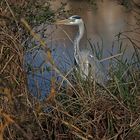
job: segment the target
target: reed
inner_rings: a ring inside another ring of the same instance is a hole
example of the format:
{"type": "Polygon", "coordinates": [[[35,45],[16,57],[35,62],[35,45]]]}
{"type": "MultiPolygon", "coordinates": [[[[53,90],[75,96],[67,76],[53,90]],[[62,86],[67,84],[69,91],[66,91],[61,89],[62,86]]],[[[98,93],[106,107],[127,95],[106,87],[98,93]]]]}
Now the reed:
{"type": "MultiPolygon", "coordinates": [[[[99,58],[101,62],[105,61],[109,61],[109,75],[110,79],[107,83],[105,87],[99,85],[94,81],[89,78],[83,80],[79,73],[74,71],[73,69],[65,73],[61,72],[55,63],[52,56],[51,51],[47,51],[45,63],[49,63],[50,68],[44,69],[40,66],[37,70],[31,65],[29,71],[35,74],[39,71],[42,75],[44,82],[47,78],[43,76],[43,72],[52,70],[56,73],[51,76],[50,82],[51,84],[48,96],[41,100],[37,97],[41,96],[41,91],[38,86],[36,79],[34,79],[36,83],[35,87],[37,90],[38,96],[34,96],[28,84],[28,72],[25,66],[25,54],[28,50],[24,48],[25,43],[23,43],[26,39],[23,38],[23,30],[27,37],[34,37],[41,45],[42,49],[47,46],[44,42],[32,29],[28,22],[24,19],[19,21],[15,15],[10,5],[9,4],[8,15],[13,15],[11,21],[16,24],[8,24],[7,19],[2,21],[4,21],[0,27],[0,122],[0,139],[11,140],[25,139],[29,140],[34,139],[41,139],[56,140],[67,139],[98,140],[102,139],[111,140],[115,139],[126,140],[139,139],[140,131],[140,84],[139,86],[140,78],[140,70],[139,45],[136,45],[134,40],[127,36],[125,36],[131,43],[134,48],[134,53],[129,62],[125,57],[125,50],[124,50],[121,36],[124,37],[125,33],[119,34],[117,39],[119,47],[120,48],[117,55],[113,55],[106,59],[103,59],[103,42],[100,47],[99,43],[95,44],[90,43],[93,53],[99,58]],[[58,81],[58,75],[62,78],[58,81]],[[13,28],[17,28],[16,32],[13,28]]],[[[7,8],[6,6],[2,8],[7,8]]],[[[33,59],[35,59],[35,55],[33,59]]]]}

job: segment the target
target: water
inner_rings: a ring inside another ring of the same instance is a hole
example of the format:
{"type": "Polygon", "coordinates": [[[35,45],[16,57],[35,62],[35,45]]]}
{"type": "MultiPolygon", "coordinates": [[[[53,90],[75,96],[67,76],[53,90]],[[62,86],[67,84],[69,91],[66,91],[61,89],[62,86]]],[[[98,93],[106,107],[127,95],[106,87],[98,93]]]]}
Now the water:
{"type": "MultiPolygon", "coordinates": [[[[67,2],[66,10],[71,10],[71,15],[80,15],[84,21],[86,26],[86,35],[80,47],[82,50],[86,47],[85,43],[88,38],[93,45],[94,43],[96,47],[103,46],[104,51],[103,58],[109,57],[112,50],[113,45],[113,54],[117,54],[120,43],[118,43],[116,35],[121,32],[133,29],[136,22],[135,18],[132,12],[129,11],[124,7],[120,5],[116,2],[110,0],[98,1],[97,5],[91,6],[88,2],[79,0],[70,0],[64,1],[52,0],[51,5],[54,10],[60,7],[61,2],[67,2]]],[[[77,27],[63,26],[50,25],[46,25],[42,24],[34,29],[36,31],[40,30],[39,33],[42,38],[46,41],[46,43],[51,50],[56,64],[61,71],[61,72],[66,74],[74,65],[74,58],[73,53],[74,51],[72,42],[77,31],[77,27]],[[47,29],[43,31],[44,27],[47,29]]],[[[48,72],[36,72],[33,77],[32,73],[29,78],[29,82],[31,86],[33,91],[37,91],[44,95],[49,93],[50,81],[51,76],[56,74],[52,72],[46,71],[48,72]],[[33,87],[39,87],[36,89],[33,87]],[[39,92],[38,89],[42,89],[39,92]]],[[[46,64],[42,62],[45,60],[44,52],[38,51],[38,54],[34,60],[28,59],[34,66],[39,67],[42,63],[42,69],[46,67],[46,64]]],[[[132,45],[129,41],[123,41],[124,50],[126,47],[126,58],[131,58],[132,52],[134,52],[132,45]]],[[[138,40],[140,37],[139,35],[134,33],[132,34],[127,33],[125,34],[138,40]]],[[[103,63],[106,70],[108,66],[108,60],[103,63]]],[[[37,46],[38,44],[36,41],[35,43],[37,46]]]]}
{"type": "MultiPolygon", "coordinates": [[[[134,18],[133,13],[129,12],[126,8],[118,4],[117,2],[109,0],[104,0],[103,2],[99,1],[98,1],[97,5],[97,9],[95,6],[92,6],[85,1],[75,0],[69,0],[67,5],[66,8],[68,10],[72,9],[72,14],[75,15],[80,15],[83,19],[85,23],[87,31],[87,38],[91,39],[92,43],[100,42],[102,37],[104,44],[104,49],[107,53],[111,48],[112,46],[112,42],[118,38],[115,38],[115,36],[120,32],[121,32],[132,29],[134,27],[130,25],[135,25],[136,23],[135,16],[134,18]]],[[[70,27],[62,26],[73,40],[74,35],[77,31],[72,27],[70,27]]],[[[62,29],[58,29],[56,33],[55,39],[56,38],[66,38],[66,35],[60,30],[62,29]]],[[[59,7],[60,1],[56,1],[52,4],[56,3],[55,4],[53,8],[55,8],[59,7]]],[[[70,47],[72,50],[72,45],[70,44],[69,43],[68,39],[65,43],[68,43],[67,47],[68,48],[70,47]]],[[[130,45],[129,48],[129,52],[131,53],[133,48],[130,45]]],[[[136,36],[135,34],[135,37],[139,39],[140,36],[136,36]]],[[[108,55],[106,54],[105,54],[106,56],[108,55]]]]}

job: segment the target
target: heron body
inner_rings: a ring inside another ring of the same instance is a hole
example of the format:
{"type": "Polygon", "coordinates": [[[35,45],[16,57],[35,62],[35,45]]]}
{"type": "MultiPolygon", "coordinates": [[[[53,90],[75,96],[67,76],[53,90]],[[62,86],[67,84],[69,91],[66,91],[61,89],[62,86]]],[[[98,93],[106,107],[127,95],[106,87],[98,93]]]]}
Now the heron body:
{"type": "Polygon", "coordinates": [[[78,26],[78,33],[75,38],[74,41],[74,58],[77,65],[78,65],[81,72],[82,77],[86,78],[90,76],[90,78],[94,79],[98,84],[103,85],[105,84],[105,75],[103,67],[99,60],[88,51],[84,50],[85,51],[81,51],[79,47],[80,42],[84,34],[85,28],[84,22],[83,21],[81,17],[77,15],[74,15],[67,19],[56,22],[58,24],[69,25],[73,25],[78,26]]]}

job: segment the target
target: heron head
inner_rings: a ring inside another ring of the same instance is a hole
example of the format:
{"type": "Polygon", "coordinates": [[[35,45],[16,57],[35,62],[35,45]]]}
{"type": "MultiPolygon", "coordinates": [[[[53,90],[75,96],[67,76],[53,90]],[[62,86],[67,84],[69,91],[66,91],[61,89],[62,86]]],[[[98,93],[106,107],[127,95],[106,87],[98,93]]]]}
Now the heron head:
{"type": "Polygon", "coordinates": [[[61,20],[56,22],[56,24],[61,25],[78,25],[83,24],[83,21],[81,17],[77,15],[74,15],[72,16],[67,19],[61,20]]]}

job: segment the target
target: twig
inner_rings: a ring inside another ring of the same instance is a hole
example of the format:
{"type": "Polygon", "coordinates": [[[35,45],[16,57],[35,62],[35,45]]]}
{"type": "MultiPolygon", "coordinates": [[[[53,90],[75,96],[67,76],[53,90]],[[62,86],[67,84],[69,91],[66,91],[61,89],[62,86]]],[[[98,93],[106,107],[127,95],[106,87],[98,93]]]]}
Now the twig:
{"type": "Polygon", "coordinates": [[[6,3],[13,17],[18,28],[19,28],[18,23],[14,14],[7,1],[8,0],[5,0],[6,3]]]}
{"type": "Polygon", "coordinates": [[[32,137],[27,135],[27,133],[16,123],[13,124],[22,132],[22,133],[24,137],[28,140],[32,140],[32,137]]]}
{"type": "Polygon", "coordinates": [[[15,55],[12,55],[3,68],[0,72],[0,75],[2,73],[8,64],[12,59],[15,55]]]}
{"type": "Polygon", "coordinates": [[[107,58],[105,58],[99,61],[101,62],[105,61],[109,59],[110,59],[123,55],[123,53],[119,53],[119,54],[114,55],[107,58]]]}
{"type": "Polygon", "coordinates": [[[88,138],[92,138],[93,140],[93,137],[89,134],[87,134],[77,127],[72,124],[71,124],[68,122],[62,120],[62,123],[68,126],[69,127],[73,128],[74,130],[79,132],[88,137],[88,138]]]}

